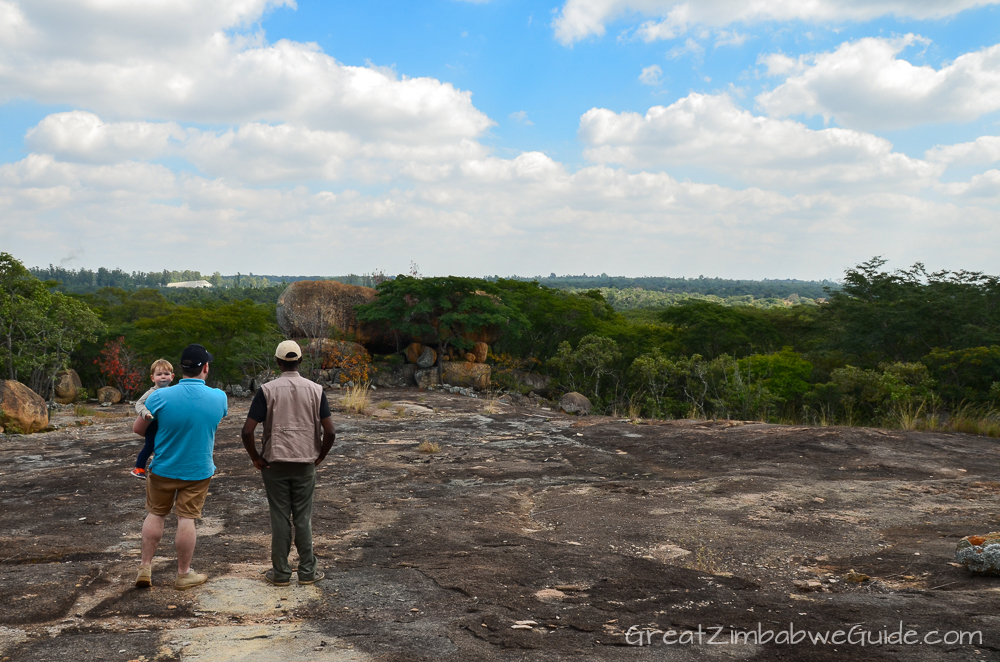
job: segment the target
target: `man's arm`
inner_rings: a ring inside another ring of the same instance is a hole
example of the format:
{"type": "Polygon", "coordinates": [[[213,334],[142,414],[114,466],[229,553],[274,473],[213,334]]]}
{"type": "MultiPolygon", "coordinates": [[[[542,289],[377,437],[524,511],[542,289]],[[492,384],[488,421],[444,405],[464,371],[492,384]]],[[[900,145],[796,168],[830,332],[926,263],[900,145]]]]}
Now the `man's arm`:
{"type": "Polygon", "coordinates": [[[322,445],[319,456],[315,462],[317,467],[325,458],[331,449],[335,441],[335,431],[332,416],[328,416],[320,421],[324,431],[322,445]]]}
{"type": "Polygon", "coordinates": [[[258,453],[255,445],[254,432],[258,424],[256,420],[249,417],[246,420],[241,432],[241,438],[245,448],[254,466],[258,470],[269,468],[269,464],[258,453]]]}
{"type": "Polygon", "coordinates": [[[267,412],[267,405],[263,394],[263,390],[258,390],[253,399],[245,423],[241,432],[241,438],[245,448],[252,462],[256,469],[261,470],[269,468],[269,463],[259,455],[256,449],[254,437],[254,432],[258,424],[266,420],[267,412]]]}

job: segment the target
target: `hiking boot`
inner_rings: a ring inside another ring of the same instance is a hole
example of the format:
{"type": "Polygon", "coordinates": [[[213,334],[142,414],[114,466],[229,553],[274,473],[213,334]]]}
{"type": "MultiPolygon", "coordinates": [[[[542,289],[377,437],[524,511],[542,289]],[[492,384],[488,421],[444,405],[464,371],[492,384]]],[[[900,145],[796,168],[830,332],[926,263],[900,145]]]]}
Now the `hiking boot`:
{"type": "Polygon", "coordinates": [[[151,567],[140,566],[136,577],[135,584],[136,587],[148,588],[152,586],[151,577],[151,567]]]}
{"type": "Polygon", "coordinates": [[[137,467],[130,470],[130,475],[139,479],[143,480],[147,480],[146,469],[137,467]]]}
{"type": "Polygon", "coordinates": [[[320,570],[316,570],[313,577],[310,579],[303,579],[300,577],[297,582],[301,585],[306,585],[315,583],[325,578],[325,573],[320,570]]]}
{"type": "Polygon", "coordinates": [[[265,580],[272,585],[281,587],[290,585],[290,579],[279,580],[275,578],[274,569],[267,571],[264,576],[265,580]]]}
{"type": "Polygon", "coordinates": [[[202,584],[207,580],[207,575],[197,573],[190,569],[189,572],[183,575],[177,575],[174,585],[175,589],[180,590],[186,590],[202,584]]]}

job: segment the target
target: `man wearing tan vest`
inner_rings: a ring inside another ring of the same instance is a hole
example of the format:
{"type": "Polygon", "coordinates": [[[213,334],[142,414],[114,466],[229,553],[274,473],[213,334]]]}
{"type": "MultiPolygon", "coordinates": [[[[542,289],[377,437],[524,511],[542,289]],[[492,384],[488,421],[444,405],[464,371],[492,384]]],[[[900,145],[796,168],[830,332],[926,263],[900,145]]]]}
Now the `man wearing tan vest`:
{"type": "Polygon", "coordinates": [[[289,586],[292,569],[288,561],[294,524],[294,541],[299,557],[297,576],[299,584],[312,584],[324,578],[325,574],[317,568],[312,543],[311,517],[317,467],[328,454],[335,440],[335,433],[329,405],[321,386],[300,376],[298,370],[302,357],[302,350],[296,341],[286,340],[278,345],[275,355],[281,374],[278,378],[261,386],[253,400],[240,436],[255,468],[261,471],[269,506],[272,532],[271,558],[273,567],[265,575],[266,581],[277,586],[289,586]],[[254,431],[263,422],[262,449],[259,455],[255,445],[254,431]]]}

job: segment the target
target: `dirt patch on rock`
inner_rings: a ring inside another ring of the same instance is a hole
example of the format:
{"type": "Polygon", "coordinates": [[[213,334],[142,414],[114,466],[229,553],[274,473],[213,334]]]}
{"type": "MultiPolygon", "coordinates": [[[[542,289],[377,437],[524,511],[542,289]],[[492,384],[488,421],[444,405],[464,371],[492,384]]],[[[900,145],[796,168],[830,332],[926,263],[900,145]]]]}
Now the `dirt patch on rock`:
{"type": "MultiPolygon", "coordinates": [[[[56,432],[0,438],[0,659],[193,659],[552,660],[581,656],[610,660],[680,659],[833,660],[848,654],[859,660],[1000,659],[1000,578],[976,577],[953,565],[954,544],[966,534],[1000,529],[1000,482],[996,441],[964,435],[696,421],[646,422],[599,417],[576,418],[534,406],[496,406],[458,395],[389,388],[376,391],[373,408],[392,416],[335,415],[339,444],[320,470],[314,514],[315,545],[328,579],[311,586],[270,587],[260,577],[269,560],[269,524],[263,488],[238,439],[249,401],[235,399],[217,437],[217,466],[193,565],[211,579],[193,592],[175,592],[172,548],[161,545],[150,591],[133,588],[143,509],[143,484],[127,474],[141,443],[117,405],[83,426],[68,407],[52,419],[56,432]],[[980,639],[953,645],[762,643],[732,634],[761,629],[896,631],[900,624],[916,632],[980,631],[980,639]],[[695,632],[716,627],[727,644],[663,643],[663,632],[695,632]]],[[[164,541],[172,541],[172,517],[164,541]]]]}

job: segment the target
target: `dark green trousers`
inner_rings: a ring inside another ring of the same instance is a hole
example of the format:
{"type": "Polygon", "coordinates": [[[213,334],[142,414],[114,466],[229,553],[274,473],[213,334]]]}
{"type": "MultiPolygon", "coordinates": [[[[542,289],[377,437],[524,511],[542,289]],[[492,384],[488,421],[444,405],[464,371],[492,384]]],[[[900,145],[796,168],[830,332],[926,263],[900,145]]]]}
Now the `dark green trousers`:
{"type": "Polygon", "coordinates": [[[269,505],[272,534],[271,557],[275,580],[286,581],[292,576],[288,558],[293,538],[292,527],[294,523],[294,542],[299,556],[298,575],[299,580],[313,580],[316,569],[316,559],[313,551],[311,518],[316,475],[314,463],[289,463],[275,462],[261,472],[269,505]]]}

